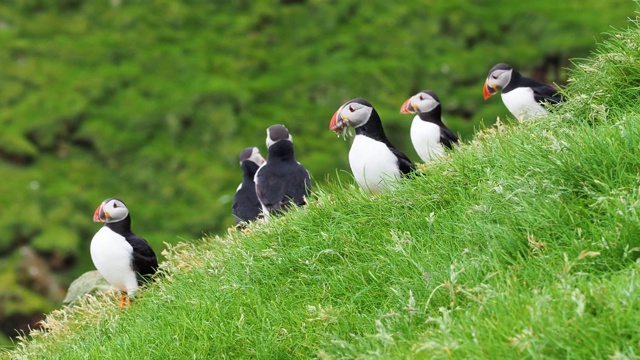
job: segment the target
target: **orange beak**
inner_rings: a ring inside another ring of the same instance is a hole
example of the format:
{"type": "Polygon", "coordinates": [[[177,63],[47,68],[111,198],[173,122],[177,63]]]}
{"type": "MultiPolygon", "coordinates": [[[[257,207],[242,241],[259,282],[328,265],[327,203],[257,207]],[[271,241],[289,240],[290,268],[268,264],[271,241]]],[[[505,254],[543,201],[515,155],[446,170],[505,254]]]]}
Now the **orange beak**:
{"type": "Polygon", "coordinates": [[[417,113],[411,104],[411,98],[408,98],[402,105],[400,111],[400,113],[405,114],[412,114],[417,113]]]}
{"type": "Polygon", "coordinates": [[[96,222],[106,222],[106,217],[104,212],[103,211],[103,204],[101,204],[101,205],[97,207],[94,213],[93,217],[93,221],[96,222]]]}
{"type": "Polygon", "coordinates": [[[485,83],[483,87],[483,96],[485,100],[486,100],[497,93],[496,89],[492,87],[489,86],[485,80],[485,83]]]}
{"type": "Polygon", "coordinates": [[[329,130],[333,131],[337,133],[345,127],[344,122],[339,114],[340,114],[341,108],[339,108],[333,115],[330,122],[329,126],[329,130]]]}

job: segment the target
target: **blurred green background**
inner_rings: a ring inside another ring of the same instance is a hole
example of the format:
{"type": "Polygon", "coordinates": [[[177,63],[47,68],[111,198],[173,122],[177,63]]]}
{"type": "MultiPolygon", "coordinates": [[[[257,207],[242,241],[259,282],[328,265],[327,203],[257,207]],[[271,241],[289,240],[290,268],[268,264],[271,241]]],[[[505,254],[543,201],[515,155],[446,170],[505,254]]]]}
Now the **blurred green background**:
{"type": "Polygon", "coordinates": [[[508,62],[526,74],[550,83],[565,84],[572,59],[587,57],[604,32],[627,25],[628,18],[635,18],[636,3],[629,0],[497,1],[432,0],[393,2],[382,0],[359,1],[293,0],[268,1],[6,0],[0,6],[0,344],[8,344],[7,338],[42,318],[42,313],[58,308],[70,281],[93,267],[87,247],[100,225],[92,222],[92,213],[105,197],[121,197],[131,210],[134,231],[148,240],[159,255],[167,242],[191,241],[205,234],[221,234],[234,223],[230,211],[234,191],[241,179],[237,157],[242,147],[258,146],[266,157],[265,128],[278,122],[286,125],[293,134],[298,159],[310,170],[316,187],[338,177],[349,178],[347,154],[351,141],[342,141],[327,129],[332,114],[346,100],[360,96],[372,102],[381,115],[388,137],[414,160],[419,160],[408,139],[412,116],[399,115],[400,104],[418,90],[433,89],[441,96],[446,124],[468,141],[477,130],[508,114],[498,96],[484,103],[481,88],[489,69],[497,62],[508,62]]]}

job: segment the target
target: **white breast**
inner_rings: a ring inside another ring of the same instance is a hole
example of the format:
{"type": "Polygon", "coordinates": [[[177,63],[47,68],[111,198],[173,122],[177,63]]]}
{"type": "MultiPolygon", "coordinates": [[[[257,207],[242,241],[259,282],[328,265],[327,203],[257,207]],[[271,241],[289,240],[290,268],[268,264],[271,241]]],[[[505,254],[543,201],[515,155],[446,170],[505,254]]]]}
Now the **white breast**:
{"type": "Polygon", "coordinates": [[[501,95],[503,102],[509,111],[519,120],[525,120],[537,116],[546,115],[547,113],[543,106],[539,103],[535,101],[532,89],[527,87],[520,87],[506,93],[501,93],[501,95]]]}
{"type": "Polygon", "coordinates": [[[440,140],[440,127],[433,123],[422,120],[419,116],[415,116],[411,125],[410,134],[411,140],[417,153],[424,163],[428,162],[444,154],[445,152],[440,140]]]}
{"type": "Polygon", "coordinates": [[[385,144],[363,135],[356,135],[349,153],[349,161],[352,172],[356,180],[362,188],[374,192],[378,192],[386,188],[390,188],[395,181],[400,175],[397,158],[385,144]]]}
{"type": "Polygon", "coordinates": [[[96,268],[105,279],[114,286],[132,296],[138,287],[136,275],[131,266],[133,249],[131,245],[123,237],[104,225],[94,236],[91,242],[90,249],[91,257],[96,268]]]}

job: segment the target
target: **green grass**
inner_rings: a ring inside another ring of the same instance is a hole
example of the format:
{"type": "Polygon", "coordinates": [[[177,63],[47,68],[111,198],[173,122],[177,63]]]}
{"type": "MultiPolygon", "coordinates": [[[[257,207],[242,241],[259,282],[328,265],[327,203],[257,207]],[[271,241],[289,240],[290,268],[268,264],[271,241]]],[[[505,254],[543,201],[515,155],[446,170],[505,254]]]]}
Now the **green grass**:
{"type": "Polygon", "coordinates": [[[575,66],[566,94],[570,100],[551,116],[531,122],[490,128],[440,163],[423,167],[423,174],[403,182],[396,191],[372,197],[360,192],[352,183],[335,183],[317,190],[310,205],[269,223],[252,224],[248,229],[168,248],[163,266],[164,276],[140,294],[139,300],[125,310],[118,309],[116,295],[85,299],[81,306],[51,313],[45,325],[49,331],[37,332],[6,355],[21,358],[55,359],[132,358],[146,359],[303,358],[339,359],[368,358],[580,359],[591,358],[629,359],[640,356],[639,316],[640,194],[640,112],[637,107],[640,90],[640,31],[635,25],[601,44],[599,52],[575,66]]]}

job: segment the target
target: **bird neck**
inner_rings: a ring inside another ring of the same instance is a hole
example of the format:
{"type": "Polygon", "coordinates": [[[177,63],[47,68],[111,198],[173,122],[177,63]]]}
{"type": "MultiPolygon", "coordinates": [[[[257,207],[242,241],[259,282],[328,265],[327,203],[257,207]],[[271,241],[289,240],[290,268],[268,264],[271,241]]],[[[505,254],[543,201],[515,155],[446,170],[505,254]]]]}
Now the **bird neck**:
{"type": "Polygon", "coordinates": [[[268,149],[268,153],[267,162],[274,160],[282,160],[295,159],[294,153],[293,142],[286,140],[281,140],[271,145],[268,149]]]}
{"type": "Polygon", "coordinates": [[[131,234],[131,221],[130,214],[128,214],[124,219],[116,222],[109,222],[104,225],[106,226],[115,232],[121,235],[131,234]]]}
{"type": "Polygon", "coordinates": [[[439,105],[435,107],[435,108],[428,112],[422,112],[418,114],[419,118],[424,121],[435,123],[439,124],[442,123],[441,114],[441,106],[439,105]]]}
{"type": "Polygon", "coordinates": [[[511,77],[509,82],[506,87],[505,86],[502,90],[503,93],[508,92],[520,86],[522,76],[519,72],[514,69],[512,69],[511,77]]]}
{"type": "Polygon", "coordinates": [[[367,122],[359,127],[355,128],[356,135],[363,135],[373,139],[379,141],[387,143],[389,142],[384,132],[380,118],[376,110],[373,109],[367,122]]]}
{"type": "Polygon", "coordinates": [[[248,160],[246,160],[242,162],[241,167],[243,172],[243,176],[245,180],[247,179],[253,181],[256,172],[259,167],[259,165],[258,165],[252,161],[248,160]]]}

